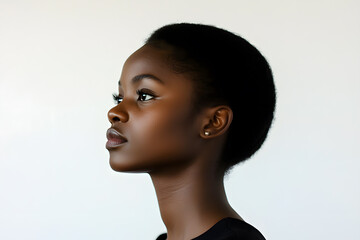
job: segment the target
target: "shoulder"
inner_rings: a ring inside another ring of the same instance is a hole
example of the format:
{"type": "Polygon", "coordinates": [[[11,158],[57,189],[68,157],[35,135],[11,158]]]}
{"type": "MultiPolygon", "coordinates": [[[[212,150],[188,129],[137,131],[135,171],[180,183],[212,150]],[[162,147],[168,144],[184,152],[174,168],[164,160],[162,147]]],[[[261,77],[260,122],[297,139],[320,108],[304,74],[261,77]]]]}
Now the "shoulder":
{"type": "MultiPolygon", "coordinates": [[[[191,240],[265,240],[265,238],[260,231],[250,224],[244,221],[234,218],[228,217],[223,219],[218,222],[207,231],[199,236],[191,240]]],[[[167,234],[163,233],[156,238],[156,240],[167,240],[167,234]]]]}
{"type": "Polygon", "coordinates": [[[193,239],[195,240],[211,240],[213,239],[220,240],[265,240],[264,236],[260,232],[260,231],[253,226],[246,222],[235,218],[228,217],[223,219],[218,222],[211,228],[207,232],[193,239]]]}

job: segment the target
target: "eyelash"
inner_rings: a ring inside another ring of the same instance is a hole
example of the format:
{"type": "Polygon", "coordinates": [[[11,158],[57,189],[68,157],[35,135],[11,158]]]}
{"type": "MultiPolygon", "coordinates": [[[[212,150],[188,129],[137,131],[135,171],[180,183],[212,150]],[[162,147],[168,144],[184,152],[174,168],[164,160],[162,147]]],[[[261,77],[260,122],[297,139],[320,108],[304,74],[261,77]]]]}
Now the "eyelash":
{"type": "MultiPolygon", "coordinates": [[[[155,96],[152,92],[151,90],[147,89],[141,89],[136,91],[137,95],[139,96],[137,100],[140,101],[147,101],[151,100],[156,97],[155,96]],[[146,95],[151,96],[151,99],[145,100],[141,100],[140,97],[141,96],[143,95],[146,95]]],[[[113,99],[115,103],[116,104],[120,104],[123,99],[123,97],[118,94],[114,93],[112,94],[113,98],[113,99]]]]}
{"type": "Polygon", "coordinates": [[[122,97],[121,97],[117,94],[114,93],[112,94],[113,98],[115,104],[119,104],[120,103],[119,100],[122,100],[122,97]]]}

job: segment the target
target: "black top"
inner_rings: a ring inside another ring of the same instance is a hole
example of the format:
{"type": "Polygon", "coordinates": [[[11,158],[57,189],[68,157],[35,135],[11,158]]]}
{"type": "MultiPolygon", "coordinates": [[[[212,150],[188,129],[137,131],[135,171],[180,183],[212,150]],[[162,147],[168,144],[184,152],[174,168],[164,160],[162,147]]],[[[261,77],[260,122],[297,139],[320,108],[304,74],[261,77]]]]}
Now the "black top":
{"type": "MultiPolygon", "coordinates": [[[[264,236],[253,226],[239,219],[228,217],[221,220],[204,233],[191,240],[265,240],[264,236]]],[[[156,238],[156,240],[167,240],[167,234],[163,233],[156,238]]]]}

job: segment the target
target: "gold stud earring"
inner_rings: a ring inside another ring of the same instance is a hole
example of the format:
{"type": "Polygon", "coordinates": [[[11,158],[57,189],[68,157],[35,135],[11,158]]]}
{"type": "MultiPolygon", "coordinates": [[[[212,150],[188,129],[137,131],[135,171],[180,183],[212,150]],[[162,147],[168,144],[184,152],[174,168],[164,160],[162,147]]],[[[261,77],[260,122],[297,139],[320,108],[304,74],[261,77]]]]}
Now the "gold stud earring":
{"type": "Polygon", "coordinates": [[[206,131],[203,133],[207,136],[211,135],[210,134],[210,132],[206,131]]]}

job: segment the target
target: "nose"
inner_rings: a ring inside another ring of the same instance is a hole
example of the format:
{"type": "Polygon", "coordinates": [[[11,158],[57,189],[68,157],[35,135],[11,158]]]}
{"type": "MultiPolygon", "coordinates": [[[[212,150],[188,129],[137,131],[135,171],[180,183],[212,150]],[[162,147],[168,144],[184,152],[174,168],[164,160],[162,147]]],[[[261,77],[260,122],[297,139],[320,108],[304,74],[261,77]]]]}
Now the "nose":
{"type": "Polygon", "coordinates": [[[109,122],[113,124],[119,121],[123,123],[127,122],[129,118],[129,116],[127,112],[120,108],[120,104],[116,106],[109,110],[108,115],[109,122]]]}

